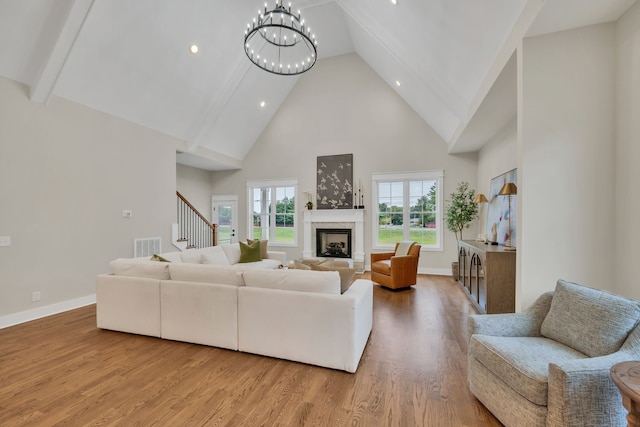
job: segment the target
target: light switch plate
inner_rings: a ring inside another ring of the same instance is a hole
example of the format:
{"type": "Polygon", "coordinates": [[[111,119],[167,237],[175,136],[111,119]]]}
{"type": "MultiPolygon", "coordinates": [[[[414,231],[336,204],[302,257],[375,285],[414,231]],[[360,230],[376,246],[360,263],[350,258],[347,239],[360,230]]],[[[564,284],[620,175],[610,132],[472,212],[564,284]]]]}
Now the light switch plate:
{"type": "Polygon", "coordinates": [[[11,244],[11,240],[10,236],[0,236],[0,247],[4,247],[12,245],[11,244]]]}

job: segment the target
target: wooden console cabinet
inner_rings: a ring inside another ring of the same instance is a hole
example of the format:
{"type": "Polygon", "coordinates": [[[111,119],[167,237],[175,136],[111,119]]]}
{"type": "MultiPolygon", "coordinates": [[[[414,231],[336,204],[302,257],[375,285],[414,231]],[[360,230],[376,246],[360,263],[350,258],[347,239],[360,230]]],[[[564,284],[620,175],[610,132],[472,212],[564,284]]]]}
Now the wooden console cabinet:
{"type": "Polygon", "coordinates": [[[516,251],[505,251],[504,246],[486,245],[482,242],[468,241],[458,241],[459,280],[458,281],[478,310],[483,314],[504,313],[510,313],[515,311],[516,251]]]}

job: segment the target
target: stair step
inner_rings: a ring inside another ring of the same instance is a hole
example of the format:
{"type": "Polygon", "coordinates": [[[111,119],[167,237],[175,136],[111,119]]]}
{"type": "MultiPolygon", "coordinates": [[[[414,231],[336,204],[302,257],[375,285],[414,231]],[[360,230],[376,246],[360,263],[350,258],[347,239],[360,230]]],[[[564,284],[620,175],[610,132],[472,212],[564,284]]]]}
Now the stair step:
{"type": "Polygon", "coordinates": [[[176,242],[186,242],[189,240],[186,238],[181,238],[176,240],[178,241],[176,242]]]}
{"type": "Polygon", "coordinates": [[[187,245],[186,249],[193,249],[198,247],[195,245],[187,245]]]}

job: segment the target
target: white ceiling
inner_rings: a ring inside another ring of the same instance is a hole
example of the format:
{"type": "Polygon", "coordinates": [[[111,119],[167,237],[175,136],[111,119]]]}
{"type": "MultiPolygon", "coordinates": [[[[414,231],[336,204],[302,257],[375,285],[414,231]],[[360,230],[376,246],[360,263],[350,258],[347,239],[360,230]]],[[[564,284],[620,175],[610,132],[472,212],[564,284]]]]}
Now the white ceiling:
{"type": "MultiPolygon", "coordinates": [[[[183,139],[188,151],[178,155],[179,162],[213,170],[237,168],[299,78],[276,76],[252,66],[242,50],[243,31],[265,1],[241,0],[0,0],[0,75],[29,85],[32,102],[46,102],[53,94],[183,139]],[[189,53],[188,47],[195,42],[201,50],[195,55],[189,53]]],[[[400,0],[395,6],[388,0],[293,0],[293,9],[299,9],[318,40],[319,59],[356,51],[442,138],[452,152],[475,151],[515,115],[515,60],[505,69],[518,39],[591,24],[616,20],[637,0],[400,0]]]]}

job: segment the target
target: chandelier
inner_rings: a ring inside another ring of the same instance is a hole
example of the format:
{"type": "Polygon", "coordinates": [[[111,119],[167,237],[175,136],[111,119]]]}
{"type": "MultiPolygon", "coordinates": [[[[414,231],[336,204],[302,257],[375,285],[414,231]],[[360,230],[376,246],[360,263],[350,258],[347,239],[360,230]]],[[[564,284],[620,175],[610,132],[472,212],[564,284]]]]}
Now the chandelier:
{"type": "Polygon", "coordinates": [[[315,36],[300,15],[300,10],[295,14],[291,12],[291,3],[286,7],[282,5],[282,0],[277,0],[274,9],[268,10],[266,2],[263,10],[258,10],[258,17],[253,19],[253,23],[249,23],[245,32],[244,44],[247,57],[256,65],[266,71],[280,75],[296,75],[306,72],[315,64],[317,57],[317,43],[315,36]]]}

